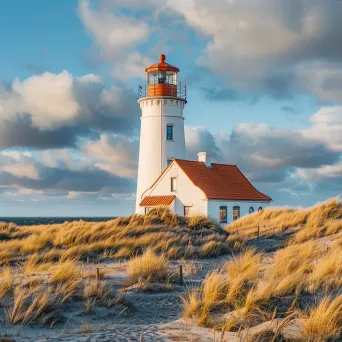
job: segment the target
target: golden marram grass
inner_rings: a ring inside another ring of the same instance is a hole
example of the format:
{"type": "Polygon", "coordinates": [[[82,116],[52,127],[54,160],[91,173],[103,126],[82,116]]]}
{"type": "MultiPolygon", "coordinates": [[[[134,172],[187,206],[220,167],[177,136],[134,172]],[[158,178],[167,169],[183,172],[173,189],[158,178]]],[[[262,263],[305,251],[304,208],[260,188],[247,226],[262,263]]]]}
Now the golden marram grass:
{"type": "MultiPolygon", "coordinates": [[[[192,290],[183,296],[184,316],[194,318],[199,324],[227,331],[245,331],[264,322],[278,320],[285,322],[277,333],[268,331],[250,337],[251,341],[267,341],[266,336],[273,341],[284,340],[281,331],[286,325],[297,324],[299,333],[296,337],[296,341],[310,341],[315,342],[332,341],[342,337],[342,307],[341,303],[342,269],[342,231],[341,227],[342,205],[338,199],[333,199],[305,210],[270,209],[242,218],[227,226],[228,233],[239,231],[239,236],[247,239],[252,229],[263,221],[277,233],[288,229],[291,233],[284,241],[285,245],[272,255],[249,248],[237,256],[230,259],[222,267],[207,274],[200,288],[192,290]]],[[[269,228],[260,231],[265,242],[269,237],[269,228]]]]}
{"type": "Polygon", "coordinates": [[[88,256],[92,257],[94,253],[115,259],[126,258],[142,253],[147,247],[158,253],[163,253],[172,258],[206,257],[228,252],[233,244],[227,238],[227,233],[213,221],[204,217],[183,218],[171,213],[167,208],[160,207],[152,210],[146,215],[134,215],[127,217],[120,217],[111,221],[98,223],[78,221],[50,225],[18,227],[12,224],[0,223],[0,232],[3,237],[0,243],[0,266],[19,260],[21,257],[25,258],[32,257],[31,264],[37,267],[42,264],[59,260],[75,259],[77,258],[85,260],[88,256]]]}

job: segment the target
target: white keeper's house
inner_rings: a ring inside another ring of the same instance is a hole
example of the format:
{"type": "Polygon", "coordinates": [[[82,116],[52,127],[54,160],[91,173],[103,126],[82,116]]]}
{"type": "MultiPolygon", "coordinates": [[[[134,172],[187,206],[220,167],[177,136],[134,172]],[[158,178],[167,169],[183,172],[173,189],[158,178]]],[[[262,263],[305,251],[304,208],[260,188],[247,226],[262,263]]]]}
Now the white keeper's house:
{"type": "Polygon", "coordinates": [[[169,206],[172,211],[180,215],[201,214],[212,218],[224,225],[242,216],[264,208],[271,202],[271,198],[255,189],[249,181],[235,165],[220,164],[211,162],[211,156],[204,152],[199,152],[197,161],[185,160],[186,155],[183,112],[186,102],[186,86],[178,80],[179,69],[165,62],[165,55],[160,55],[160,62],[147,68],[147,81],[144,87],[139,86],[139,98],[138,102],[142,111],[136,206],[136,213],[145,213],[154,207],[162,205],[169,206]]]}

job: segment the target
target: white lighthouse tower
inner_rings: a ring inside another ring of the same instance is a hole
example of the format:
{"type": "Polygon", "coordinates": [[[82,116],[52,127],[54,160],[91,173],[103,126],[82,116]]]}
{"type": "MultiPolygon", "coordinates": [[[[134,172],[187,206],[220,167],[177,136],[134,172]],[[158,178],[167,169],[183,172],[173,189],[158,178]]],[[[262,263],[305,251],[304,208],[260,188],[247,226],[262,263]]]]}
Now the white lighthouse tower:
{"type": "Polygon", "coordinates": [[[145,191],[151,187],[153,183],[167,166],[174,158],[181,159],[185,159],[185,142],[183,110],[186,103],[186,86],[181,84],[178,80],[178,68],[169,64],[165,63],[166,56],[162,54],[158,63],[146,68],[147,80],[144,87],[139,86],[139,98],[138,102],[142,111],[141,120],[140,146],[139,157],[138,176],[136,200],[136,213],[142,213],[143,209],[139,205],[145,191]]]}

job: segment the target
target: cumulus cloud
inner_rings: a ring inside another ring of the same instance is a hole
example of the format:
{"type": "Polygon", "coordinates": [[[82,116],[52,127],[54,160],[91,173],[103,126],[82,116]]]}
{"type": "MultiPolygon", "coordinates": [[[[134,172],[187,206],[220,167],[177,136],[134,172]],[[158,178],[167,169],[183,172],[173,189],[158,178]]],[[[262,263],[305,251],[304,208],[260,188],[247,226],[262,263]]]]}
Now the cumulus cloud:
{"type": "Polygon", "coordinates": [[[189,159],[197,159],[196,154],[200,151],[205,151],[213,155],[217,161],[232,164],[236,164],[257,187],[268,193],[274,198],[284,200],[278,204],[289,203],[295,203],[294,198],[299,202],[304,198],[308,201],[324,197],[339,195],[342,191],[342,173],[341,162],[342,158],[341,139],[341,107],[323,107],[310,118],[311,125],[306,129],[272,128],[265,124],[243,123],[238,125],[228,134],[221,133],[215,136],[202,127],[186,127],[186,140],[189,159]]]}
{"type": "MultiPolygon", "coordinates": [[[[341,138],[339,132],[341,132],[341,107],[335,107],[333,108],[329,107],[320,110],[310,118],[312,124],[309,128],[301,129],[291,129],[271,128],[264,124],[255,124],[247,123],[236,126],[229,137],[221,136],[218,140],[219,145],[224,154],[226,160],[232,160],[246,169],[256,173],[255,175],[258,179],[258,171],[273,170],[277,172],[284,168],[302,168],[306,169],[322,167],[326,165],[334,165],[341,159],[341,138]]],[[[279,173],[274,175],[279,178],[279,173]]]]}
{"type": "Polygon", "coordinates": [[[47,194],[64,195],[70,192],[85,192],[98,194],[125,193],[133,192],[135,185],[135,180],[127,175],[124,177],[98,168],[93,162],[82,157],[78,160],[71,152],[69,158],[62,158],[56,161],[54,165],[47,165],[39,153],[32,156],[28,157],[23,154],[18,158],[18,156],[13,157],[3,152],[0,156],[0,187],[12,188],[21,191],[37,191],[47,194]],[[68,164],[72,160],[72,165],[68,164]]]}
{"type": "Polygon", "coordinates": [[[4,149],[10,147],[21,146],[29,146],[39,148],[46,148],[75,146],[79,137],[88,136],[96,130],[107,131],[121,133],[133,132],[138,126],[139,111],[136,102],[136,96],[132,90],[116,86],[106,87],[100,77],[92,74],[76,77],[65,71],[59,74],[46,72],[41,75],[34,75],[22,81],[16,79],[11,86],[0,86],[0,148],[4,149]]]}
{"type": "Polygon", "coordinates": [[[135,178],[137,174],[138,150],[139,145],[138,140],[132,140],[120,135],[115,135],[101,134],[100,139],[95,141],[94,140],[86,142],[83,146],[83,148],[86,154],[95,160],[95,164],[98,168],[123,177],[135,178]]]}
{"type": "MultiPolygon", "coordinates": [[[[288,96],[299,90],[309,92],[321,100],[326,101],[340,101],[342,85],[338,77],[342,69],[342,47],[340,43],[342,36],[342,23],[340,19],[340,14],[342,10],[342,2],[338,1],[312,0],[296,0],[292,1],[274,0],[263,0],[259,1],[247,0],[219,0],[211,3],[205,0],[170,0],[167,5],[181,14],[189,25],[203,35],[208,42],[199,61],[200,65],[204,66],[217,75],[226,77],[229,82],[230,88],[249,91],[261,94],[266,93],[281,97],[288,96]]],[[[228,99],[233,94],[227,93],[228,99]]]]}
{"type": "Polygon", "coordinates": [[[337,106],[335,107],[324,107],[320,109],[317,113],[313,115],[310,119],[313,125],[311,127],[302,130],[303,135],[309,138],[314,138],[326,144],[333,150],[338,152],[342,152],[342,107],[337,106]]]}
{"type": "Polygon", "coordinates": [[[275,0],[218,0],[209,2],[205,0],[151,0],[147,1],[129,0],[111,0],[101,1],[97,5],[87,0],[80,0],[78,10],[80,19],[92,38],[102,57],[112,64],[113,77],[124,81],[137,76],[144,77],[144,68],[152,62],[149,57],[160,53],[161,49],[170,50],[170,46],[181,51],[186,58],[181,63],[198,59],[196,74],[208,73],[214,86],[200,86],[211,100],[249,100],[254,97],[266,94],[278,97],[286,97],[293,96],[299,92],[305,92],[324,102],[332,102],[341,101],[342,87],[341,77],[342,67],[342,23],[340,19],[342,8],[342,1],[310,0],[295,0],[291,1],[275,0]]]}
{"type": "MultiPolygon", "coordinates": [[[[311,126],[304,129],[288,129],[272,128],[265,124],[242,123],[236,126],[231,133],[214,135],[204,127],[186,127],[187,158],[196,160],[198,152],[204,151],[212,155],[215,161],[235,164],[261,189],[276,199],[281,198],[291,202],[294,196],[299,201],[304,197],[321,198],[318,196],[332,196],[341,192],[341,143],[338,131],[341,120],[340,107],[323,108],[310,118],[311,126]]],[[[103,133],[96,137],[82,142],[78,149],[57,149],[38,152],[8,150],[0,153],[0,187],[8,192],[23,192],[27,191],[46,196],[67,196],[71,199],[78,198],[94,198],[99,195],[112,198],[113,194],[123,194],[127,199],[134,193],[137,167],[138,141],[121,134],[103,133]]]]}
{"type": "Polygon", "coordinates": [[[190,44],[191,39],[190,34],[191,29],[180,16],[179,12],[173,10],[165,0],[149,0],[145,1],[133,0],[107,0],[96,3],[88,0],[79,0],[78,13],[81,21],[91,37],[94,43],[90,51],[95,51],[98,59],[110,66],[112,77],[124,82],[136,77],[145,78],[145,68],[155,62],[160,53],[168,53],[177,49],[182,52],[184,58],[183,62],[188,61],[193,68],[193,61],[197,55],[193,52],[197,49],[190,44]]]}
{"type": "Polygon", "coordinates": [[[216,142],[215,137],[204,127],[197,127],[185,126],[185,134],[187,154],[187,159],[193,160],[197,160],[197,154],[200,152],[206,152],[210,155],[216,159],[220,159],[221,154],[216,142]]]}
{"type": "MultiPolygon", "coordinates": [[[[147,38],[150,32],[150,29],[147,23],[140,21],[132,16],[125,16],[104,10],[97,11],[90,8],[89,0],[81,0],[79,3],[78,12],[81,20],[89,32],[94,38],[97,44],[99,44],[106,57],[113,57],[121,54],[121,50],[134,46],[138,43],[147,38]]],[[[128,5],[133,5],[133,3],[129,3],[128,5]]]]}
{"type": "Polygon", "coordinates": [[[250,124],[241,124],[235,127],[233,131],[229,137],[220,137],[219,140],[220,147],[223,152],[225,160],[238,164],[241,168],[247,172],[252,179],[260,181],[277,182],[284,179],[287,175],[287,171],[294,167],[310,168],[335,163],[339,158],[339,154],[318,140],[306,137],[298,130],[280,129],[271,128],[264,124],[250,124]]]}
{"type": "Polygon", "coordinates": [[[80,0],[78,10],[79,15],[82,22],[93,39],[100,52],[103,59],[111,61],[114,61],[112,73],[114,77],[120,80],[126,80],[137,76],[144,77],[144,70],[148,64],[152,64],[150,59],[137,51],[137,47],[147,40],[150,34],[152,29],[149,24],[142,20],[137,19],[132,15],[123,15],[122,11],[118,11],[119,6],[129,7],[135,5],[133,2],[117,3],[113,7],[109,1],[104,8],[97,9],[91,8],[88,0],[80,0]]]}

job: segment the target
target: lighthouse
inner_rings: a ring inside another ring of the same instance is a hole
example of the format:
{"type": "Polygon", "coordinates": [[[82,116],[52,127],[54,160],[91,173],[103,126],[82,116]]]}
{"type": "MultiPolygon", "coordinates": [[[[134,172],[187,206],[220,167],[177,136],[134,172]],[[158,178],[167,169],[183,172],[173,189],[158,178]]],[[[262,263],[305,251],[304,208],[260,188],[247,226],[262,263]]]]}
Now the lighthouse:
{"type": "Polygon", "coordinates": [[[142,209],[139,204],[145,191],[148,190],[173,159],[185,159],[186,152],[185,147],[184,120],[183,112],[186,102],[186,86],[178,80],[179,69],[176,67],[165,62],[166,58],[162,53],[159,58],[159,63],[154,64],[145,69],[147,78],[143,86],[139,85],[139,96],[138,103],[141,109],[141,123],[138,174],[136,200],[136,213],[143,213],[142,209]]]}

